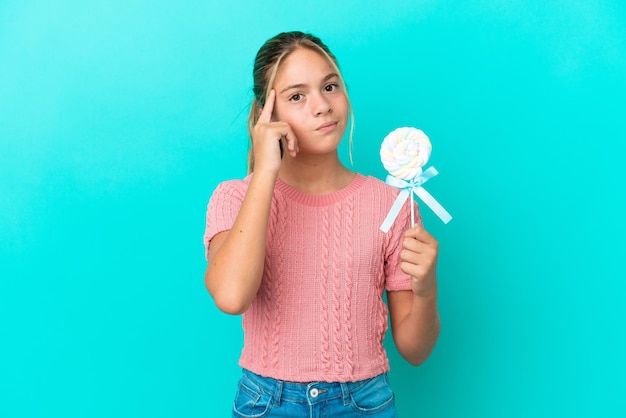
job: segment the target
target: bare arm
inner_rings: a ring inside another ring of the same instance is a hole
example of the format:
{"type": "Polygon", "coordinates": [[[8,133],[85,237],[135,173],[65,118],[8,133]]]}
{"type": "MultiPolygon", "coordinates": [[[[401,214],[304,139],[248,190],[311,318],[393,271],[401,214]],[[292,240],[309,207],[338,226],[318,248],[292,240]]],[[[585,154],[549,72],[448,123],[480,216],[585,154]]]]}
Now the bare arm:
{"type": "Polygon", "coordinates": [[[400,256],[402,262],[401,267],[402,271],[412,276],[411,280],[412,290],[388,292],[388,300],[391,318],[391,324],[394,341],[399,352],[408,362],[414,365],[418,365],[424,362],[432,351],[438,338],[440,330],[440,321],[437,304],[436,266],[438,250],[438,243],[427,231],[420,227],[415,227],[406,231],[403,243],[403,250],[400,256]]]}
{"type": "Polygon", "coordinates": [[[294,156],[297,150],[296,138],[288,124],[280,122],[271,122],[275,95],[272,90],[253,133],[253,147],[255,154],[256,167],[237,217],[231,229],[220,233],[213,237],[209,245],[208,263],[205,275],[205,284],[219,309],[230,314],[239,314],[245,312],[252,302],[260,286],[264,268],[267,231],[272,196],[281,161],[280,150],[278,140],[287,141],[287,151],[294,156]]]}
{"type": "Polygon", "coordinates": [[[208,263],[205,275],[205,283],[216,304],[220,310],[230,314],[241,314],[249,307],[260,286],[264,265],[266,238],[271,198],[276,176],[268,175],[261,175],[257,173],[252,178],[239,213],[231,230],[217,234],[211,241],[209,246],[208,263]]]}

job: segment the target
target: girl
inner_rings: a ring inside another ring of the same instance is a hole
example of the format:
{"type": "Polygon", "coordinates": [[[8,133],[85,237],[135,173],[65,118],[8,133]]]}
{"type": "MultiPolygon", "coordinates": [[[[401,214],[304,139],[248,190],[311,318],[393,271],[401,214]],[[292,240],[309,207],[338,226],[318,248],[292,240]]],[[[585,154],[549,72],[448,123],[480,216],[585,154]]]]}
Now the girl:
{"type": "Polygon", "coordinates": [[[386,289],[394,341],[400,354],[414,366],[424,362],[432,350],[439,335],[436,271],[438,243],[421,225],[409,229],[409,210],[399,216],[388,234],[378,229],[399,191],[376,179],[352,172],[340,162],[337,149],[347,127],[351,107],[336,59],[319,38],[299,32],[288,32],[269,39],[258,51],[253,69],[254,95],[248,126],[252,143],[249,160],[250,174],[242,181],[227,181],[218,186],[208,204],[205,238],[208,264],[204,281],[218,308],[229,314],[243,314],[244,346],[240,360],[243,371],[233,407],[233,417],[396,416],[393,393],[386,379],[389,365],[382,341],[387,327],[387,308],[381,296],[386,289]]]}

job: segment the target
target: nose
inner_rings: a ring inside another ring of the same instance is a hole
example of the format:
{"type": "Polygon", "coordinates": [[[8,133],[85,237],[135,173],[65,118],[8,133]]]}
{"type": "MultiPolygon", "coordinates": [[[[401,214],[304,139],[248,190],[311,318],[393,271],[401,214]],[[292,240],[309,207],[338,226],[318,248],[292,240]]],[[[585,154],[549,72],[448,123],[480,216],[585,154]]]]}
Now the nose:
{"type": "Polygon", "coordinates": [[[319,94],[317,98],[314,99],[313,108],[312,107],[313,113],[317,116],[321,116],[332,112],[332,106],[329,100],[323,94],[319,94]]]}

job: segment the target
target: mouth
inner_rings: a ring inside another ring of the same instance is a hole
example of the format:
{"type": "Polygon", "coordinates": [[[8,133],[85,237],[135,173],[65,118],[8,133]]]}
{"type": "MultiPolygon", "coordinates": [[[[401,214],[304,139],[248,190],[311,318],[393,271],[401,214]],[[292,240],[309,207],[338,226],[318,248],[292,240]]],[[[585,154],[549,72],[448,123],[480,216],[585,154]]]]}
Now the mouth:
{"type": "Polygon", "coordinates": [[[332,122],[327,122],[323,124],[316,128],[316,131],[324,133],[327,132],[334,130],[337,127],[338,123],[337,121],[330,121],[332,122]]]}

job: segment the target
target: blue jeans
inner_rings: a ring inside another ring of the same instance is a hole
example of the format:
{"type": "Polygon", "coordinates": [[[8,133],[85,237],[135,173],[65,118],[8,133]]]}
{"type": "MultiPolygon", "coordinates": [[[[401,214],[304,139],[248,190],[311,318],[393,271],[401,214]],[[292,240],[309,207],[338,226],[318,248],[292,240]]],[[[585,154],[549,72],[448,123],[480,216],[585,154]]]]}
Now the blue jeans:
{"type": "Polygon", "coordinates": [[[308,383],[300,383],[283,381],[261,376],[244,369],[243,374],[239,382],[236,396],[233,406],[233,417],[239,418],[262,417],[306,417],[310,418],[333,417],[361,417],[365,416],[391,418],[397,418],[393,392],[388,382],[387,375],[382,374],[373,378],[355,382],[339,383],[316,382],[308,383]]]}

